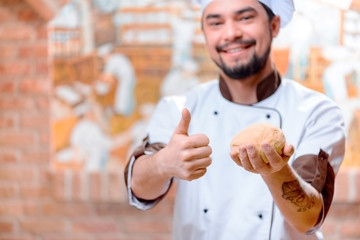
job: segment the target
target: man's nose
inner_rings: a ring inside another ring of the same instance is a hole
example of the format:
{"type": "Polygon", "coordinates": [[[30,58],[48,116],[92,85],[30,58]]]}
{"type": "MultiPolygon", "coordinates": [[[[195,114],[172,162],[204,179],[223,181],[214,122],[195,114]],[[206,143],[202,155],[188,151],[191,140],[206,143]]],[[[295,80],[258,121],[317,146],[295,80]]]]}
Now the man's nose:
{"type": "Polygon", "coordinates": [[[238,38],[242,36],[242,32],[239,26],[237,26],[235,22],[228,22],[226,25],[224,35],[225,40],[229,41],[233,41],[233,40],[238,38]]]}

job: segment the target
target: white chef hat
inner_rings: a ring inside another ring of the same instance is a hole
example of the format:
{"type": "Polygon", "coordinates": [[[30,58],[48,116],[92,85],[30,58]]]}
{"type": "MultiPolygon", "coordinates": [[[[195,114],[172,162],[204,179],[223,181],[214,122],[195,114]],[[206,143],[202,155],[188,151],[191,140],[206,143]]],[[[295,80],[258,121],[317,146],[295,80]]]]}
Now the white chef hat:
{"type": "MultiPolygon", "coordinates": [[[[295,10],[293,0],[257,0],[259,1],[267,6],[272,10],[274,14],[280,16],[280,20],[281,26],[282,27],[286,26],[290,21],[292,17],[294,10],[295,10]]],[[[214,0],[194,0],[194,2],[200,4],[203,11],[206,7],[206,6],[214,0]]]]}

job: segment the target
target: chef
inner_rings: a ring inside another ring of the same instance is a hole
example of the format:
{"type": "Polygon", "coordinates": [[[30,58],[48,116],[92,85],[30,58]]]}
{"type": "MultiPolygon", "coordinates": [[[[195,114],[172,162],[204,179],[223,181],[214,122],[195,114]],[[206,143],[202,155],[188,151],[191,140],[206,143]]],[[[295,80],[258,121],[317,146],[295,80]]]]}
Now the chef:
{"type": "Polygon", "coordinates": [[[343,119],[340,109],[328,98],[322,94],[306,88],[292,80],[281,77],[270,57],[272,39],[276,37],[282,27],[290,21],[294,9],[292,0],[202,0],[202,26],[208,52],[219,69],[219,78],[202,84],[182,96],[165,97],[159,103],[149,123],[143,145],[136,149],[125,171],[130,204],[143,210],[153,207],[164,197],[173,181],[178,181],[174,211],[173,240],[208,240],[307,239],[323,239],[320,228],[330,208],[334,191],[334,179],[343,158],[345,137],[343,119]],[[238,151],[230,151],[230,140],[242,129],[256,122],[266,122],[281,127],[287,141],[280,156],[266,141],[261,146],[269,162],[263,162],[253,143],[239,146],[238,151]]]}
{"type": "Polygon", "coordinates": [[[130,116],[133,112],[136,105],[134,95],[136,79],[135,71],[129,58],[123,54],[115,53],[113,52],[114,48],[113,44],[109,43],[101,46],[98,50],[98,56],[104,59],[105,64],[104,69],[100,76],[101,81],[96,83],[96,90],[99,95],[105,95],[110,93],[115,86],[115,93],[113,105],[110,110],[106,109],[107,113],[109,111],[119,115],[130,116]]]}

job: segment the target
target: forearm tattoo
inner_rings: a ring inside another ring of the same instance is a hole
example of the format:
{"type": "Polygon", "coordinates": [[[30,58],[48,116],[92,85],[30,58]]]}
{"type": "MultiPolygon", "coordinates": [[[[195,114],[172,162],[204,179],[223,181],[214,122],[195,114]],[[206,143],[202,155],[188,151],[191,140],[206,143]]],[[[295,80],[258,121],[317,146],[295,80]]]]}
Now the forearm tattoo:
{"type": "Polygon", "coordinates": [[[282,197],[287,200],[291,201],[294,205],[298,207],[298,212],[304,212],[309,209],[310,209],[314,206],[315,202],[315,197],[314,195],[310,195],[308,196],[301,187],[298,181],[294,180],[295,181],[285,182],[283,183],[282,188],[283,193],[282,197]]]}

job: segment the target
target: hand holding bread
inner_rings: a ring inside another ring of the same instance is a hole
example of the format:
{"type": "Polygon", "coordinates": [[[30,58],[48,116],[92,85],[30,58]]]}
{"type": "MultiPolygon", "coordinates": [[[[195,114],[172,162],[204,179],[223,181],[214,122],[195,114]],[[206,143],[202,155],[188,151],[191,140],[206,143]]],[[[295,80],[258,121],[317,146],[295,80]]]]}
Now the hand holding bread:
{"type": "Polygon", "coordinates": [[[245,128],[241,131],[232,139],[231,143],[231,150],[238,152],[239,145],[245,145],[249,143],[253,143],[256,149],[265,163],[269,162],[267,158],[262,149],[261,145],[264,141],[268,143],[281,155],[286,142],[284,134],[280,128],[276,126],[272,125],[268,123],[255,123],[245,128]]]}
{"type": "Polygon", "coordinates": [[[234,137],[231,142],[231,150],[230,155],[234,162],[248,171],[255,173],[264,174],[266,175],[280,171],[287,163],[294,151],[294,147],[290,144],[286,143],[286,140],[284,134],[281,129],[273,125],[266,123],[256,123],[245,128],[234,137]]]}

